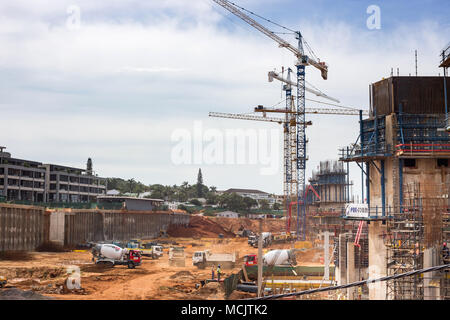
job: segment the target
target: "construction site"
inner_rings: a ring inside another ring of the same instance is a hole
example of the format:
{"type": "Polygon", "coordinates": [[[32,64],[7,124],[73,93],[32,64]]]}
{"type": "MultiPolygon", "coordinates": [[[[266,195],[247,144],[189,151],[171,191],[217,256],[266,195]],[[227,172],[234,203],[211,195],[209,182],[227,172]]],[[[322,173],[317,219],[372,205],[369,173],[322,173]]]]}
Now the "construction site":
{"type": "MultiPolygon", "coordinates": [[[[268,122],[281,125],[283,134],[282,175],[283,202],[281,218],[232,218],[204,215],[204,211],[136,210],[100,207],[89,209],[57,208],[0,201],[0,300],[228,300],[251,299],[309,300],[450,300],[450,202],[450,123],[448,111],[450,44],[443,49],[436,67],[442,68],[443,76],[392,76],[367,83],[369,108],[353,108],[341,106],[339,101],[306,82],[307,73],[318,72],[323,80],[328,79],[328,65],[316,56],[300,32],[277,25],[296,37],[297,44],[293,45],[265,26],[273,22],[226,0],[213,0],[214,5],[268,38],[295,59],[295,66],[268,72],[269,82],[278,81],[282,85],[283,106],[265,107],[261,104],[242,113],[209,112],[216,121],[238,120],[268,122]],[[307,177],[308,148],[307,127],[312,125],[308,115],[353,117],[359,128],[352,141],[336,140],[336,153],[334,159],[319,159],[317,168],[307,177]],[[307,108],[306,92],[322,99],[325,107],[307,108]],[[355,181],[350,180],[350,165],[357,168],[361,188],[357,190],[355,181]]],[[[8,174],[21,177],[23,170],[10,163],[6,171],[0,171],[0,184],[7,186],[8,174]]],[[[8,195],[26,194],[26,187],[12,186],[8,195]]],[[[155,204],[162,199],[151,199],[155,204]]]]}

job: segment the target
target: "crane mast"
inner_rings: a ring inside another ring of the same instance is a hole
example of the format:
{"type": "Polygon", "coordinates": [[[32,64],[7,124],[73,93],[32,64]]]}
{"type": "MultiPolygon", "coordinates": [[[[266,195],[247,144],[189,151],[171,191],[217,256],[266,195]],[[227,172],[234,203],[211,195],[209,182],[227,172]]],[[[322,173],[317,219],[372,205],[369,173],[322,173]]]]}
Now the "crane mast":
{"type": "MultiPolygon", "coordinates": [[[[299,206],[302,202],[305,188],[306,150],[305,99],[305,72],[306,66],[311,65],[321,71],[322,78],[326,80],[328,76],[328,67],[324,62],[316,61],[304,54],[302,33],[298,31],[295,32],[298,43],[297,48],[285,40],[278,36],[244,13],[235,5],[229,1],[225,0],[213,0],[213,1],[261,32],[279,44],[279,46],[287,49],[293,53],[297,58],[296,65],[297,101],[296,106],[296,110],[290,114],[290,124],[284,128],[289,130],[289,145],[290,173],[286,172],[286,180],[289,176],[289,190],[284,190],[289,194],[285,195],[289,202],[293,202],[297,203],[297,239],[300,233],[299,227],[300,221],[300,214],[302,219],[302,229],[303,241],[306,237],[305,226],[306,228],[306,212],[305,205],[299,206]]],[[[291,99],[287,97],[287,101],[286,110],[291,107],[291,99]]],[[[290,84],[286,92],[286,96],[291,93],[290,84]]]]}

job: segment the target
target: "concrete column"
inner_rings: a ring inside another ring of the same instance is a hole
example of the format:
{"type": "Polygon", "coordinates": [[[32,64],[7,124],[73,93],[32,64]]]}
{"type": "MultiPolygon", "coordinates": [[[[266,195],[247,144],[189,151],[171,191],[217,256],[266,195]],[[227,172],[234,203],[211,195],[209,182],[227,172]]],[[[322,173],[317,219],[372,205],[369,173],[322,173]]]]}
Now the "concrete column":
{"type": "MultiPolygon", "coordinates": [[[[439,298],[440,284],[439,280],[435,278],[437,272],[429,272],[423,274],[424,280],[424,300],[438,300],[439,298]]],[[[424,258],[423,262],[424,264],[424,268],[432,267],[438,265],[438,256],[436,248],[429,248],[424,250],[424,258]]]]}
{"type": "MultiPolygon", "coordinates": [[[[354,244],[350,241],[351,242],[347,242],[347,283],[351,283],[356,281],[357,277],[355,267],[354,255],[355,253],[355,248],[354,244]]],[[[353,287],[351,288],[347,288],[347,300],[351,300],[355,299],[354,292],[355,292],[355,288],[353,287]]]]}
{"type": "Polygon", "coordinates": [[[65,213],[63,212],[52,212],[50,216],[49,242],[50,241],[61,245],[64,245],[64,241],[65,221],[65,213]]]}
{"type": "Polygon", "coordinates": [[[262,290],[263,266],[262,259],[263,261],[262,249],[263,245],[262,234],[262,219],[259,219],[259,229],[258,248],[258,283],[257,281],[258,287],[258,297],[261,297],[263,294],[262,290]]]}
{"type": "Polygon", "coordinates": [[[329,252],[329,233],[330,232],[326,231],[324,233],[324,279],[325,281],[329,281],[330,277],[329,266],[329,259],[330,261],[329,252]]]}
{"type": "Polygon", "coordinates": [[[340,234],[339,237],[339,272],[336,272],[338,280],[338,285],[343,285],[347,284],[347,275],[346,254],[346,250],[341,250],[346,247],[346,234],[340,234]]]}
{"type": "MultiPolygon", "coordinates": [[[[384,244],[383,235],[386,231],[386,226],[380,221],[373,221],[368,225],[369,259],[369,279],[376,279],[387,275],[387,250],[384,244]]],[[[386,282],[376,282],[368,285],[369,289],[369,300],[386,300],[386,282]]]]}

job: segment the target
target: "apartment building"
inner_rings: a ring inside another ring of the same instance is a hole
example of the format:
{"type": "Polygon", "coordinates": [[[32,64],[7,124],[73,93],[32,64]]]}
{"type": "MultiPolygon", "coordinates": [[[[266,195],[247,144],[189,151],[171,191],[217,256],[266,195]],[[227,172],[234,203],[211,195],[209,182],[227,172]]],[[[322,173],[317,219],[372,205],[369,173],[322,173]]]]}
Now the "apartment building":
{"type": "Polygon", "coordinates": [[[250,189],[240,189],[233,188],[223,191],[221,191],[222,195],[224,193],[230,193],[228,194],[235,193],[242,197],[248,197],[258,201],[263,200],[267,200],[270,205],[272,205],[277,202],[282,204],[283,198],[281,197],[258,190],[250,189]]]}
{"type": "Polygon", "coordinates": [[[0,195],[4,196],[7,200],[14,200],[36,202],[87,202],[96,201],[97,196],[106,194],[106,180],[96,176],[87,174],[86,170],[77,168],[51,164],[44,164],[40,162],[15,158],[11,157],[10,153],[4,151],[5,147],[0,147],[0,195]]]}

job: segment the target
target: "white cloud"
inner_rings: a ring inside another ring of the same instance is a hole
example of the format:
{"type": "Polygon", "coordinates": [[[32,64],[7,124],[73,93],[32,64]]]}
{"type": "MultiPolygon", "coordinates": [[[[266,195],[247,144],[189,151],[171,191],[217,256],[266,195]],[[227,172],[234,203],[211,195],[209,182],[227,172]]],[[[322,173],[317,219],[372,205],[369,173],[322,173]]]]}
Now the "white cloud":
{"type": "MultiPolygon", "coordinates": [[[[273,128],[276,124],[269,124],[207,118],[207,111],[250,112],[257,104],[274,105],[283,99],[279,84],[267,82],[267,71],[293,63],[293,56],[268,39],[246,27],[223,29],[217,23],[226,21],[218,8],[211,6],[211,1],[102,1],[30,1],[20,0],[12,3],[0,2],[0,110],[3,116],[2,129],[9,134],[3,137],[1,143],[17,156],[42,161],[81,166],[90,155],[96,160],[96,168],[101,174],[135,178],[150,183],[179,183],[190,178],[194,181],[197,168],[193,166],[177,167],[170,164],[170,133],[177,128],[191,128],[194,120],[201,119],[211,127],[226,128],[273,128]],[[71,31],[65,27],[66,9],[71,3],[81,7],[81,28],[71,31]]],[[[419,73],[429,75],[437,75],[438,53],[445,41],[441,27],[434,22],[426,21],[395,29],[389,34],[383,31],[360,31],[343,22],[303,21],[301,30],[318,56],[330,64],[329,81],[322,81],[317,70],[308,67],[307,80],[329,95],[339,98],[344,104],[364,108],[368,106],[368,84],[390,75],[390,69],[399,67],[402,76],[414,71],[414,49],[419,49],[419,73]]],[[[313,126],[308,128],[309,150],[308,174],[322,160],[336,158],[338,148],[353,142],[359,131],[356,117],[312,116],[313,126]]],[[[275,176],[260,176],[260,167],[240,166],[204,166],[205,182],[220,187],[251,187],[282,193],[281,173],[275,176]]],[[[359,173],[355,171],[352,178],[357,183],[359,173]]],[[[308,102],[308,106],[318,105],[308,102]]]]}

